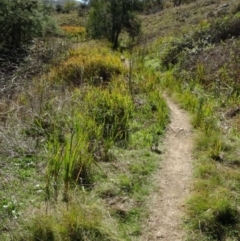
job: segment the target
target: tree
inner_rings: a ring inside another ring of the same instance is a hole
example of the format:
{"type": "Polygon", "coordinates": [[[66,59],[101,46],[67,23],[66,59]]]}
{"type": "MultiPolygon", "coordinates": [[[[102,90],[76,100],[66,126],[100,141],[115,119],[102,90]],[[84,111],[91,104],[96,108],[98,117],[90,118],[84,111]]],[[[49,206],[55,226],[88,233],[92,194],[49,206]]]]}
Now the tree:
{"type": "Polygon", "coordinates": [[[174,7],[179,6],[181,5],[182,1],[183,0],[173,0],[174,6],[174,7]]]}
{"type": "Polygon", "coordinates": [[[57,4],[56,7],[56,11],[57,13],[61,13],[63,10],[63,8],[61,4],[57,4]]]}
{"type": "Polygon", "coordinates": [[[140,32],[140,21],[138,21],[134,13],[134,1],[130,0],[92,0],[90,3],[91,8],[90,10],[87,28],[88,33],[91,37],[96,38],[107,38],[113,43],[113,47],[115,50],[118,46],[118,39],[120,34],[123,29],[129,33],[131,37],[137,36],[140,32]]]}
{"type": "Polygon", "coordinates": [[[30,42],[33,38],[37,36],[41,36],[54,29],[54,23],[52,22],[50,17],[52,9],[51,5],[48,5],[45,1],[35,0],[0,0],[0,51],[3,49],[12,49],[21,48],[21,46],[30,42]]]}
{"type": "Polygon", "coordinates": [[[77,4],[75,0],[67,0],[64,5],[64,12],[67,13],[68,13],[74,10],[75,9],[77,4]]]}
{"type": "Polygon", "coordinates": [[[163,0],[132,0],[132,3],[135,11],[147,13],[154,13],[159,11],[163,9],[163,0]]]}
{"type": "Polygon", "coordinates": [[[81,17],[85,16],[87,14],[89,6],[87,3],[87,1],[85,1],[87,0],[83,1],[79,4],[77,8],[78,12],[78,16],[81,17]]]}

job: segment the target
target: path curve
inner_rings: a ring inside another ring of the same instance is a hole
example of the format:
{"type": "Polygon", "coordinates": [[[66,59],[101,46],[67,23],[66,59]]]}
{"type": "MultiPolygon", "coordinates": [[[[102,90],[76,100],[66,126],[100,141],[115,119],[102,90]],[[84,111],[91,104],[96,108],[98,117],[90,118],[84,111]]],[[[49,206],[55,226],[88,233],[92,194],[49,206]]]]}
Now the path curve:
{"type": "Polygon", "coordinates": [[[148,206],[150,211],[149,219],[145,226],[143,235],[141,238],[142,241],[154,241],[158,240],[163,241],[181,241],[185,240],[186,235],[182,226],[182,218],[184,214],[184,204],[190,192],[192,175],[193,171],[192,164],[192,154],[193,144],[192,129],[189,118],[186,112],[178,107],[175,103],[166,96],[164,96],[170,110],[170,123],[167,130],[164,145],[165,150],[162,159],[159,170],[158,170],[153,179],[154,184],[156,187],[154,193],[150,194],[148,202],[148,206]]]}

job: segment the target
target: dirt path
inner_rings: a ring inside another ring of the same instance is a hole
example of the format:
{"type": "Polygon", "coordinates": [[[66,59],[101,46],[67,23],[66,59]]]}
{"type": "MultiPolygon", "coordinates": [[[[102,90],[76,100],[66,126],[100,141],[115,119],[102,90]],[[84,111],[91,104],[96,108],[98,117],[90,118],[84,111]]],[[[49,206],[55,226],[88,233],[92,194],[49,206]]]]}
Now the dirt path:
{"type": "Polygon", "coordinates": [[[156,185],[155,192],[151,194],[148,203],[150,211],[149,219],[141,241],[153,241],[157,240],[164,241],[181,241],[185,240],[185,234],[183,229],[181,226],[184,213],[184,204],[189,193],[191,185],[192,169],[192,160],[191,156],[192,150],[192,133],[189,118],[186,112],[178,107],[178,106],[167,97],[165,97],[166,100],[171,112],[171,122],[168,128],[164,144],[165,149],[159,169],[155,175],[153,181],[156,185]]]}

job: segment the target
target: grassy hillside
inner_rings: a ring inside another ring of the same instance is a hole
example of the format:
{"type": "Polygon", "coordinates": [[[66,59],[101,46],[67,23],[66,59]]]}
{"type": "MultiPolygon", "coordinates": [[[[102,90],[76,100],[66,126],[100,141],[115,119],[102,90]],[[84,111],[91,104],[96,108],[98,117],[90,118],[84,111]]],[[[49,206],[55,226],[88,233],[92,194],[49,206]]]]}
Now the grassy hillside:
{"type": "MultiPolygon", "coordinates": [[[[8,81],[8,88],[1,100],[1,156],[0,160],[2,181],[0,185],[0,207],[1,225],[0,240],[133,240],[141,234],[141,222],[146,214],[144,207],[144,201],[150,190],[150,174],[155,170],[159,156],[159,150],[151,150],[152,145],[157,146],[168,121],[168,110],[159,90],[159,78],[151,71],[140,64],[141,56],[137,58],[126,54],[128,60],[124,61],[118,52],[113,52],[106,43],[93,41],[70,45],[69,40],[53,38],[32,47],[41,48],[37,55],[31,55],[19,67],[19,72],[13,71],[16,85],[12,92],[8,81]],[[40,54],[46,53],[50,59],[46,64],[37,61],[40,54]],[[38,64],[35,74],[30,71],[35,65],[35,57],[38,64]],[[64,49],[58,53],[58,40],[64,49]],[[7,93],[12,93],[10,100],[7,93]]],[[[6,83],[11,76],[5,76],[6,83]]]]}
{"type": "Polygon", "coordinates": [[[174,9],[166,9],[152,18],[148,16],[148,20],[155,27],[151,34],[146,27],[145,33],[150,39],[159,33],[162,37],[158,38],[151,49],[151,53],[146,59],[146,63],[154,67],[161,77],[162,86],[185,108],[192,114],[192,124],[197,130],[195,149],[195,174],[194,187],[191,196],[187,202],[187,214],[184,221],[189,231],[189,240],[239,240],[239,166],[239,97],[239,44],[240,22],[239,3],[233,2],[227,4],[211,1],[199,1],[174,9]],[[156,22],[160,17],[163,23],[171,18],[172,24],[163,25],[156,22]],[[172,20],[182,14],[183,19],[172,20]],[[166,27],[166,31],[162,30],[166,27]]]}
{"type": "Polygon", "coordinates": [[[151,174],[156,170],[160,151],[150,147],[160,145],[168,119],[168,110],[160,91],[166,91],[191,113],[193,125],[196,129],[195,154],[195,170],[194,185],[191,196],[187,202],[187,213],[184,219],[185,226],[189,232],[189,240],[219,240],[227,241],[240,239],[239,198],[240,191],[239,180],[240,110],[239,60],[240,9],[238,1],[199,1],[173,8],[172,2],[165,2],[163,11],[154,14],[141,16],[143,27],[139,45],[134,47],[131,53],[125,52],[121,54],[111,50],[106,42],[86,41],[85,36],[84,23],[74,15],[57,15],[58,23],[64,28],[61,37],[35,41],[28,57],[6,71],[1,71],[2,94],[0,98],[0,175],[2,179],[0,186],[0,240],[86,240],[137,240],[147,216],[145,201],[151,189],[151,174]]]}
{"type": "Polygon", "coordinates": [[[154,14],[140,16],[142,20],[143,30],[143,35],[145,39],[158,39],[159,37],[174,36],[180,36],[184,34],[188,34],[198,25],[206,20],[209,21],[213,20],[219,17],[224,17],[225,15],[232,14],[238,11],[239,5],[238,1],[232,1],[228,2],[220,0],[215,0],[211,1],[205,0],[198,0],[188,4],[183,4],[179,7],[173,7],[173,3],[170,1],[165,1],[163,10],[154,14]]]}

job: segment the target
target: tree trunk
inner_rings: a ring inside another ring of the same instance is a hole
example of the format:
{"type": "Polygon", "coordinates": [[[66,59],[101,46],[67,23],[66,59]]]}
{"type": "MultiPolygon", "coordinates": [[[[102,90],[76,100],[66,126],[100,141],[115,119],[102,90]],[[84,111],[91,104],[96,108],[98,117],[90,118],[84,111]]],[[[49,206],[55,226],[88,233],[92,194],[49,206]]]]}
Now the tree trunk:
{"type": "Polygon", "coordinates": [[[117,49],[118,45],[118,38],[121,31],[119,28],[114,34],[113,43],[113,49],[117,49]]]}

